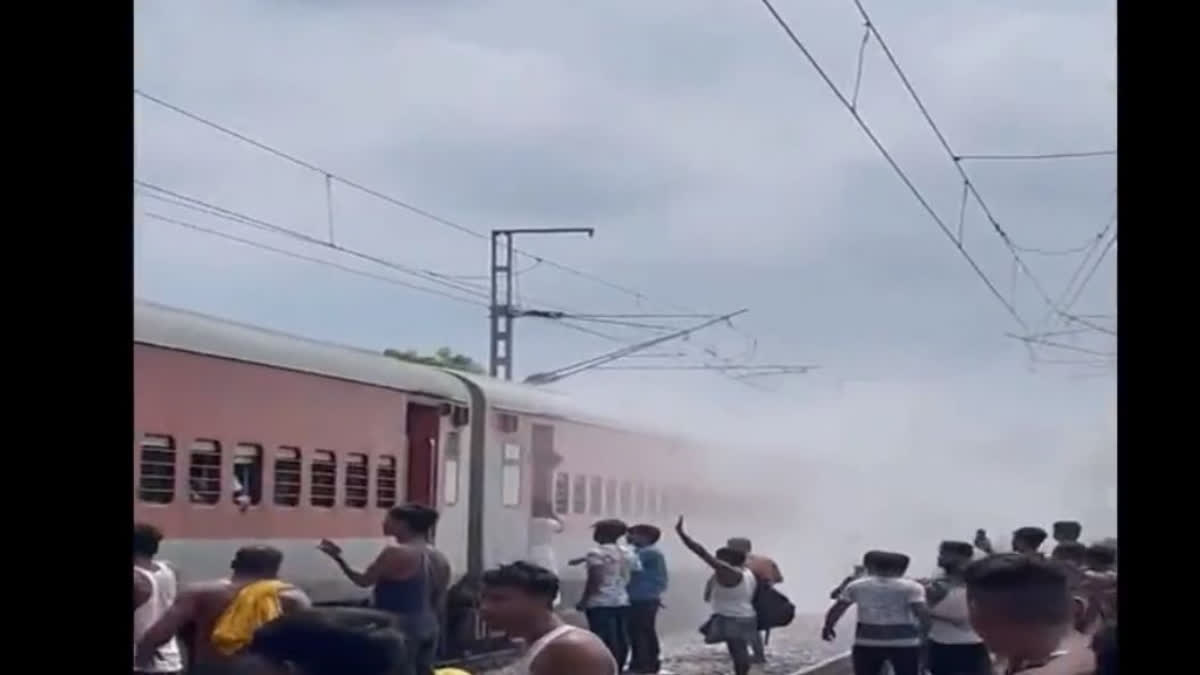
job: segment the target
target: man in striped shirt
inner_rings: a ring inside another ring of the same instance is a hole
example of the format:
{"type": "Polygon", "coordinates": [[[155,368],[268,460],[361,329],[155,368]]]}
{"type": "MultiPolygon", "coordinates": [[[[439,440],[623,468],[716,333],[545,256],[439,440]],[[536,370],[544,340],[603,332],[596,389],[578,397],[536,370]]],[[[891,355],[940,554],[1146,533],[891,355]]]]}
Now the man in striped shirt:
{"type": "Polygon", "coordinates": [[[890,663],[895,675],[919,675],[922,642],[929,629],[930,621],[924,586],[904,577],[910,558],[904,554],[871,550],[862,561],[868,575],[847,584],[827,614],[822,634],[823,640],[832,641],[836,636],[834,626],[849,607],[855,604],[858,608],[858,620],[852,658],[855,675],[879,675],[884,663],[890,663]]]}

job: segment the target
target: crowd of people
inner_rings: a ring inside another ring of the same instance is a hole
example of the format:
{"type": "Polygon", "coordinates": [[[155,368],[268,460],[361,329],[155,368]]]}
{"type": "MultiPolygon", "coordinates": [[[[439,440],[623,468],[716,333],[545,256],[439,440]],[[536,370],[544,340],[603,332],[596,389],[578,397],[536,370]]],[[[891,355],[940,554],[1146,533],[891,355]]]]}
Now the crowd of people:
{"type": "MultiPolygon", "coordinates": [[[[134,524],[134,674],[163,675],[190,674],[393,675],[466,675],[452,669],[435,670],[434,662],[451,576],[450,564],[429,540],[439,515],[431,508],[409,504],[390,509],[383,527],[392,540],[362,572],[349,566],[336,543],[324,539],[317,545],[353,584],[372,590],[372,609],[314,608],[304,591],[278,578],[284,554],[268,546],[245,546],[235,553],[228,578],[193,582],[182,588],[171,565],[156,558],[162,533],[146,524],[134,524]]],[[[891,551],[868,551],[854,571],[833,592],[821,637],[833,641],[837,622],[852,605],[858,609],[852,660],[855,675],[881,675],[886,663],[899,675],[1116,675],[1116,542],[1082,545],[1077,522],[1054,525],[1055,546],[1048,558],[1039,553],[1048,533],[1036,527],[1019,528],[1012,537],[1012,553],[997,553],[982,530],[973,542],[945,541],[938,548],[939,575],[931,579],[907,579],[909,556],[891,551]]],[[[668,586],[668,562],[658,546],[662,533],[656,526],[607,519],[593,525],[594,547],[568,564],[586,566],[586,583],[575,605],[586,616],[588,630],[568,624],[557,609],[562,596],[558,574],[540,558],[503,565],[483,573],[476,601],[483,621],[526,646],[515,671],[520,675],[603,675],[663,673],[656,619],[668,586]]],[[[712,552],[689,536],[682,516],[674,528],[683,545],[713,571],[702,593],[712,611],[699,630],[705,643],[726,645],[734,675],[746,675],[765,659],[769,629],[790,624],[795,609],[777,587],[784,577],[773,559],[753,553],[750,540],[737,536],[712,552]]]]}
{"type": "Polygon", "coordinates": [[[858,611],[852,659],[855,675],[879,675],[886,662],[896,675],[994,675],[1108,675],[1116,673],[1117,575],[1115,541],[1085,545],[1079,542],[1081,524],[1062,520],[1052,527],[1056,544],[1047,559],[1040,550],[1049,536],[1042,528],[1031,526],[1017,529],[1012,535],[1012,552],[998,554],[984,531],[977,531],[974,542],[942,541],[937,552],[940,573],[935,579],[906,579],[909,556],[889,551],[867,551],[860,566],[830,594],[834,601],[826,616],[822,637],[832,641],[839,618],[853,605],[858,611]]]}

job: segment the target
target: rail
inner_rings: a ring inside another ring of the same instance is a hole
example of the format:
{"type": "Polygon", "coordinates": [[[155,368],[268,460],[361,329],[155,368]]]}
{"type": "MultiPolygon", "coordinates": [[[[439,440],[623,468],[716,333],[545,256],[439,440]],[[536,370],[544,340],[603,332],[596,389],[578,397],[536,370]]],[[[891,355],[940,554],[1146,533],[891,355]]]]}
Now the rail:
{"type": "Polygon", "coordinates": [[[830,658],[813,665],[800,669],[791,675],[851,675],[853,671],[850,655],[851,653],[847,652],[830,658]]]}

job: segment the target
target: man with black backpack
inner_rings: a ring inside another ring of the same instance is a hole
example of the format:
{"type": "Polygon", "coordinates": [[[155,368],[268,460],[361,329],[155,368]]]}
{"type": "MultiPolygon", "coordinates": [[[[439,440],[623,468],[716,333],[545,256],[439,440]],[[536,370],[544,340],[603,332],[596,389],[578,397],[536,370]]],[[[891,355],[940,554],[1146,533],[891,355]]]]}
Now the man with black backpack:
{"type": "Polygon", "coordinates": [[[759,630],[750,644],[752,652],[752,662],[759,664],[765,663],[765,647],[771,629],[789,625],[794,618],[795,608],[788,598],[774,588],[784,580],[776,561],[768,557],[751,553],[752,545],[748,538],[736,537],[727,540],[727,547],[745,553],[746,559],[745,567],[753,573],[757,582],[753,603],[757,615],[759,630]]]}

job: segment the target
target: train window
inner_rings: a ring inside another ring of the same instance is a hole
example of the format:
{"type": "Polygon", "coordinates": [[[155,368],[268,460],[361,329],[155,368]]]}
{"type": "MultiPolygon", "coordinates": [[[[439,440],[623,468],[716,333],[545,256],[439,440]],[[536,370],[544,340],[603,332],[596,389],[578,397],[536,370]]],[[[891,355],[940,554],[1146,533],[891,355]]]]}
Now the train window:
{"type": "Polygon", "coordinates": [[[627,481],[621,481],[620,486],[620,514],[626,516],[631,515],[631,484],[627,481]]]}
{"type": "Polygon", "coordinates": [[[646,488],[646,513],[649,515],[657,515],[659,512],[658,491],[656,486],[648,485],[646,488]]]}
{"type": "Polygon", "coordinates": [[[661,513],[669,515],[673,513],[674,506],[671,502],[671,493],[670,489],[666,487],[662,487],[660,490],[660,500],[659,507],[661,513]]]}
{"type": "Polygon", "coordinates": [[[330,450],[316,450],[313,454],[313,460],[310,468],[311,500],[312,507],[332,508],[336,502],[336,479],[337,471],[335,454],[330,450]]]}
{"type": "Polygon", "coordinates": [[[301,454],[299,448],[283,446],[277,449],[275,456],[274,469],[274,503],[279,506],[292,507],[298,506],[300,502],[302,475],[301,454]]]}
{"type": "Polygon", "coordinates": [[[201,439],[194,442],[191,447],[189,473],[190,502],[201,504],[216,504],[220,501],[221,489],[221,449],[218,441],[201,439]]]}
{"type": "Polygon", "coordinates": [[[509,443],[502,447],[502,465],[501,469],[502,491],[502,505],[509,507],[514,507],[520,505],[521,489],[521,446],[509,443]]]}
{"type": "Polygon", "coordinates": [[[604,504],[603,499],[603,478],[593,475],[590,479],[590,488],[589,492],[590,502],[590,509],[589,513],[592,515],[602,515],[604,511],[603,508],[604,504]]]}
{"type": "Polygon", "coordinates": [[[461,453],[459,431],[449,431],[446,436],[446,440],[444,449],[443,496],[445,504],[450,505],[456,504],[458,500],[459,474],[459,469],[461,453]]]}
{"type": "Polygon", "coordinates": [[[607,509],[605,513],[610,516],[617,516],[617,488],[618,482],[614,479],[607,479],[605,485],[605,504],[607,509]]]}
{"type": "Polygon", "coordinates": [[[569,474],[565,473],[555,473],[554,492],[554,512],[560,514],[565,514],[569,513],[569,495],[570,485],[569,474]]]}
{"type": "Polygon", "coordinates": [[[634,487],[634,515],[641,516],[645,511],[646,494],[644,484],[640,483],[636,483],[634,487]]]}
{"type": "Polygon", "coordinates": [[[519,426],[519,421],[516,415],[508,413],[497,413],[497,426],[499,431],[503,433],[517,433],[519,426]]]}
{"type": "Polygon", "coordinates": [[[369,499],[368,493],[369,489],[369,471],[367,455],[360,453],[352,453],[347,456],[345,483],[345,503],[346,507],[361,509],[367,506],[369,499]]]}
{"type": "Polygon", "coordinates": [[[236,445],[234,455],[232,497],[234,502],[240,505],[257,505],[261,503],[263,479],[263,465],[264,461],[262,447],[256,444],[243,443],[236,445]]]}
{"type": "Polygon", "coordinates": [[[574,478],[572,494],[572,511],[576,514],[583,514],[587,512],[588,481],[586,476],[577,474],[574,478]]]}
{"type": "Polygon", "coordinates": [[[395,456],[384,455],[377,458],[376,479],[376,504],[378,508],[388,509],[395,505],[397,500],[397,461],[395,456]]]}
{"type": "Polygon", "coordinates": [[[147,435],[141,440],[139,462],[140,467],[139,490],[139,499],[144,502],[166,504],[173,502],[175,489],[175,468],[176,456],[174,442],[170,436],[160,435],[147,435]]]}

